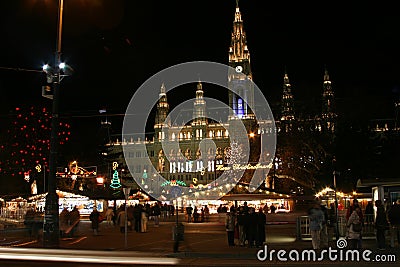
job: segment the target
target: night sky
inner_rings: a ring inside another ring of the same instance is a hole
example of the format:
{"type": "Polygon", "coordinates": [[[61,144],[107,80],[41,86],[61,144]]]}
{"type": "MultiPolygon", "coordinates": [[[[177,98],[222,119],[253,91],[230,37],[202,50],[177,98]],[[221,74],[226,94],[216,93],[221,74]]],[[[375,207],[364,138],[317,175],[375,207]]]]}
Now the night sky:
{"type": "MultiPolygon", "coordinates": [[[[337,98],[338,112],[352,120],[394,117],[394,102],[398,100],[400,87],[399,42],[400,23],[394,3],[350,1],[343,3],[339,1],[257,1],[241,0],[239,4],[247,35],[254,81],[265,94],[271,106],[275,106],[281,98],[284,68],[288,72],[295,100],[301,112],[313,112],[319,109],[315,104],[321,96],[324,67],[328,69],[337,98]]],[[[98,133],[100,126],[99,109],[104,108],[111,114],[122,114],[135,91],[145,80],[164,68],[187,61],[206,60],[227,64],[230,39],[235,8],[235,0],[170,1],[66,0],[64,4],[64,21],[62,39],[62,57],[74,70],[74,74],[64,79],[62,85],[60,114],[71,121],[72,131],[70,153],[75,157],[81,156],[78,151],[91,148],[92,136],[98,133]]],[[[38,72],[8,70],[12,68],[31,70],[40,70],[43,63],[53,63],[56,46],[57,0],[0,1],[0,119],[6,118],[9,111],[19,105],[51,105],[50,100],[41,97],[41,87],[45,82],[45,74],[38,72]]],[[[217,98],[227,103],[227,92],[222,90],[207,90],[207,85],[203,85],[205,96],[217,98]]],[[[120,132],[121,116],[111,116],[115,132],[120,132]]],[[[195,85],[192,90],[179,95],[189,98],[195,97],[195,85]]],[[[170,96],[169,100],[172,107],[178,102],[170,96]]]]}

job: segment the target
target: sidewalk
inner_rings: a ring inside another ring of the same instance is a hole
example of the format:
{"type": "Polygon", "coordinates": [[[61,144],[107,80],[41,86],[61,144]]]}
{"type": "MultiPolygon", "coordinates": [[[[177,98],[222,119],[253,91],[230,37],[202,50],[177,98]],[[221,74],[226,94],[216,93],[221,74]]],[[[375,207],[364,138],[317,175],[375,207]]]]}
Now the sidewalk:
{"type": "MultiPolygon", "coordinates": [[[[179,251],[174,253],[173,229],[176,223],[176,217],[170,218],[165,221],[161,221],[159,227],[155,227],[154,221],[148,222],[148,233],[140,233],[133,231],[128,232],[125,247],[125,234],[120,232],[118,227],[108,226],[105,221],[100,224],[99,234],[95,236],[91,229],[90,221],[81,221],[76,237],[60,239],[60,249],[108,251],[123,251],[130,252],[134,255],[141,255],[145,257],[167,257],[180,259],[181,265],[202,266],[255,266],[268,264],[257,259],[257,254],[260,248],[234,247],[228,247],[224,223],[218,222],[215,218],[206,223],[188,223],[184,221],[184,216],[180,215],[178,220],[184,224],[184,241],[179,241],[179,251]]],[[[292,223],[276,222],[266,225],[266,243],[269,251],[273,250],[277,251],[282,249],[288,251],[293,249],[302,250],[308,250],[312,248],[311,241],[302,241],[296,240],[296,225],[292,223]]],[[[18,245],[24,247],[41,247],[40,242],[34,242],[25,236],[18,245]]],[[[375,251],[375,240],[363,240],[363,248],[375,251]]],[[[284,263],[274,259],[274,264],[282,264],[284,263]]],[[[399,248],[394,251],[399,259],[399,248]]],[[[291,264],[297,265],[301,262],[291,262],[291,264]]],[[[333,242],[332,247],[336,247],[336,242],[333,242]]],[[[386,250],[388,254],[393,250],[386,250]]],[[[332,262],[326,262],[332,266],[332,262]]]]}

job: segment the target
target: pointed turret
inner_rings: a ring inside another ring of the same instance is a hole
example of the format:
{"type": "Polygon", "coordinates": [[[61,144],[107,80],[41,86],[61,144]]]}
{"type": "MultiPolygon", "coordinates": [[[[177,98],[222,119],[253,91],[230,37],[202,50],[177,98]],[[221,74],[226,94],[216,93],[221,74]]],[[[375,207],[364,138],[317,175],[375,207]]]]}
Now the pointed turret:
{"type": "Polygon", "coordinates": [[[250,53],[247,46],[247,40],[241,13],[239,8],[238,1],[236,1],[235,16],[234,14],[233,29],[231,35],[231,44],[229,48],[229,66],[232,67],[228,75],[228,85],[231,90],[229,93],[229,105],[231,108],[230,119],[235,119],[238,117],[242,119],[254,119],[254,90],[252,80],[252,74],[250,64],[250,53]]]}
{"type": "Polygon", "coordinates": [[[164,125],[168,126],[171,124],[167,120],[168,115],[169,111],[169,105],[167,101],[166,89],[164,83],[162,83],[159,95],[159,100],[157,104],[157,108],[155,120],[155,124],[154,126],[156,134],[156,138],[160,139],[164,139],[165,138],[165,134],[161,132],[161,130],[164,125]]]}
{"type": "Polygon", "coordinates": [[[193,123],[197,125],[205,125],[207,121],[206,120],[206,103],[203,97],[204,93],[203,89],[202,88],[202,84],[200,80],[197,85],[196,94],[196,98],[194,102],[193,119],[193,123]]]}
{"type": "Polygon", "coordinates": [[[322,107],[322,113],[321,115],[323,123],[323,128],[329,131],[334,131],[335,129],[335,123],[337,115],[336,114],[335,108],[334,93],[332,88],[332,84],[328,72],[327,68],[325,67],[323,84],[322,107]]]}
{"type": "Polygon", "coordinates": [[[284,121],[292,121],[295,119],[294,110],[294,99],[291,90],[291,84],[290,84],[288,75],[286,69],[285,69],[283,86],[282,105],[281,114],[281,120],[284,121]]]}

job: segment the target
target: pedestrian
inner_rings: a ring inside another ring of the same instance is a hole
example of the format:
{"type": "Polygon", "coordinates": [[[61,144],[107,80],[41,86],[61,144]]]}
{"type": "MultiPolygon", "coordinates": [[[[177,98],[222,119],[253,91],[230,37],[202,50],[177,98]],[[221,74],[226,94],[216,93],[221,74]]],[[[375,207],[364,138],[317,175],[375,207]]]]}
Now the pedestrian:
{"type": "Polygon", "coordinates": [[[111,226],[113,217],[115,216],[114,212],[112,208],[113,207],[108,207],[108,208],[105,214],[106,219],[107,223],[107,226],[111,226]]]}
{"type": "MultiPolygon", "coordinates": [[[[359,203],[357,199],[353,199],[353,204],[347,209],[346,214],[346,220],[347,222],[350,216],[353,212],[356,207],[359,206],[359,203]]],[[[360,220],[363,221],[364,221],[363,215],[361,210],[360,208],[360,212],[357,214],[360,216],[360,220]]]]}
{"type": "Polygon", "coordinates": [[[69,212],[67,207],[64,207],[61,213],[60,212],[59,221],[59,225],[60,235],[61,237],[65,237],[65,231],[68,229],[69,225],[69,212]]]}
{"type": "Polygon", "coordinates": [[[347,237],[349,241],[349,248],[354,249],[361,249],[359,240],[361,237],[362,227],[362,223],[360,215],[359,217],[360,209],[360,208],[357,204],[354,208],[354,209],[347,222],[347,237]]]}
{"type": "Polygon", "coordinates": [[[394,248],[395,246],[395,238],[397,238],[397,242],[399,246],[400,244],[400,199],[398,199],[388,212],[388,217],[390,224],[391,247],[394,248]]]}
{"type": "Polygon", "coordinates": [[[125,209],[120,209],[118,212],[116,221],[121,233],[125,233],[125,229],[126,215],[125,209]]]}
{"type": "Polygon", "coordinates": [[[330,207],[328,210],[327,230],[328,236],[328,245],[332,243],[334,233],[336,233],[336,212],[335,203],[330,203],[330,207]]]}
{"type": "Polygon", "coordinates": [[[218,222],[222,222],[222,218],[221,220],[222,216],[222,204],[220,204],[220,205],[217,209],[218,218],[218,222]]]}
{"type": "Polygon", "coordinates": [[[257,229],[256,242],[256,246],[257,248],[261,247],[264,243],[266,238],[265,225],[266,227],[266,216],[264,212],[262,207],[260,207],[258,212],[257,215],[257,229]]]}
{"type": "Polygon", "coordinates": [[[193,213],[193,220],[195,223],[199,222],[199,217],[198,208],[195,206],[193,213]]]}
{"type": "Polygon", "coordinates": [[[322,223],[324,220],[324,215],[322,211],[321,212],[321,207],[319,203],[317,201],[309,211],[310,226],[309,224],[309,226],[312,240],[312,243],[313,249],[320,249],[320,234],[322,223]]]}
{"type": "Polygon", "coordinates": [[[163,203],[165,204],[161,206],[161,216],[164,222],[165,220],[166,222],[167,216],[167,203],[163,203]]]}
{"type": "Polygon", "coordinates": [[[80,221],[80,213],[77,207],[78,206],[74,206],[74,208],[70,211],[69,215],[70,225],[71,230],[70,235],[71,237],[75,235],[77,233],[80,221]]]}
{"type": "Polygon", "coordinates": [[[141,212],[141,232],[143,233],[147,232],[148,215],[147,211],[144,207],[141,212]]]}
{"type": "Polygon", "coordinates": [[[228,245],[231,247],[235,245],[234,242],[234,233],[236,221],[235,211],[235,207],[231,205],[230,212],[226,213],[226,219],[225,224],[227,235],[228,241],[228,245]]]}
{"type": "Polygon", "coordinates": [[[91,224],[93,231],[94,235],[97,236],[98,234],[99,224],[100,218],[100,214],[95,206],[94,208],[90,215],[89,216],[90,222],[91,220],[91,224]]]}
{"type": "Polygon", "coordinates": [[[253,207],[249,207],[249,211],[246,217],[246,231],[247,229],[246,235],[248,243],[248,247],[251,248],[255,246],[257,231],[257,216],[255,212],[255,208],[253,207]]]}
{"type": "Polygon", "coordinates": [[[246,236],[245,221],[246,219],[244,211],[243,206],[240,206],[238,211],[237,214],[237,221],[239,238],[239,246],[244,246],[245,244],[246,236]]]}
{"type": "Polygon", "coordinates": [[[208,222],[209,222],[210,212],[208,206],[209,205],[205,205],[204,209],[205,221],[208,222]]]}
{"type": "Polygon", "coordinates": [[[159,227],[159,220],[161,213],[161,211],[160,206],[158,202],[156,202],[155,204],[154,202],[153,210],[153,214],[155,227],[159,227]]]}
{"type": "Polygon", "coordinates": [[[368,204],[366,205],[365,212],[365,222],[369,225],[373,224],[373,216],[374,214],[373,205],[372,201],[368,201],[368,204]]]}
{"type": "Polygon", "coordinates": [[[326,206],[324,204],[320,206],[322,211],[324,215],[324,219],[322,223],[321,222],[320,240],[321,244],[321,248],[328,248],[328,231],[327,226],[328,216],[328,212],[326,206]]]}
{"type": "Polygon", "coordinates": [[[36,213],[34,209],[32,207],[28,209],[25,215],[24,221],[24,225],[28,228],[28,232],[30,237],[34,237],[33,236],[34,220],[35,214],[36,213]]]}
{"type": "Polygon", "coordinates": [[[376,233],[376,237],[377,245],[379,250],[385,250],[386,246],[385,232],[388,227],[388,223],[386,213],[383,205],[381,200],[376,200],[375,203],[376,209],[377,207],[376,214],[375,223],[376,233]]]}
{"type": "Polygon", "coordinates": [[[275,213],[276,209],[276,208],[272,203],[270,207],[271,213],[275,213]]]}
{"type": "MultiPolygon", "coordinates": [[[[134,221],[134,230],[137,232],[141,232],[141,221],[142,205],[140,204],[136,204],[134,207],[133,213],[134,221]]],[[[129,212],[128,215],[129,217],[129,212]]]]}
{"type": "MultiPolygon", "coordinates": [[[[128,229],[130,231],[132,231],[134,224],[136,227],[135,206],[131,205],[130,204],[127,208],[126,212],[128,229]]],[[[123,204],[123,208],[125,208],[125,204],[123,204]]],[[[137,214],[136,215],[137,217],[137,214]]]]}
{"type": "Polygon", "coordinates": [[[192,222],[192,218],[193,208],[189,205],[186,209],[187,217],[187,221],[188,223],[192,222]]]}

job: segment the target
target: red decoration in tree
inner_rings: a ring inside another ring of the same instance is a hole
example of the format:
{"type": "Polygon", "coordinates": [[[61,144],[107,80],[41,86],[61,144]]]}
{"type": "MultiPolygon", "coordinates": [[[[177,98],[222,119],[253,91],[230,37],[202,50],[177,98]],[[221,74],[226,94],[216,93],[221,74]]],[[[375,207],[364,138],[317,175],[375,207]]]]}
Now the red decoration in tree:
{"type": "MultiPolygon", "coordinates": [[[[0,134],[0,176],[5,174],[14,176],[23,174],[23,173],[35,170],[35,166],[39,163],[48,167],[47,157],[50,152],[51,116],[51,110],[44,107],[35,107],[16,107],[10,115],[11,120],[5,123],[3,130],[0,134]]],[[[58,140],[61,145],[65,144],[69,140],[70,132],[70,125],[62,120],[59,125],[59,129],[58,140]]]]}

